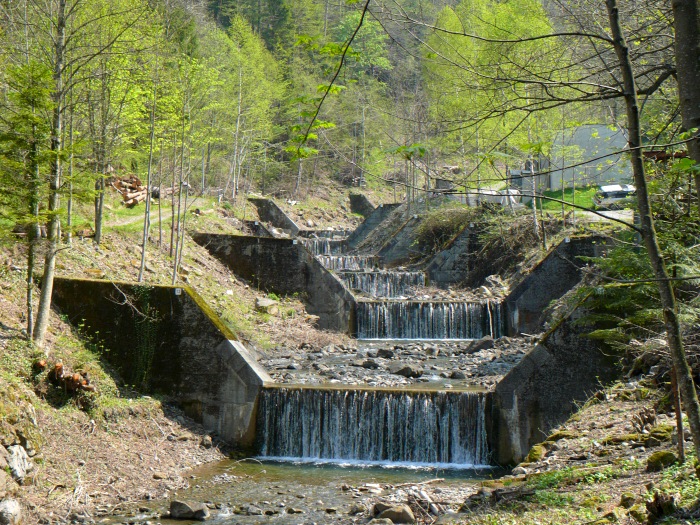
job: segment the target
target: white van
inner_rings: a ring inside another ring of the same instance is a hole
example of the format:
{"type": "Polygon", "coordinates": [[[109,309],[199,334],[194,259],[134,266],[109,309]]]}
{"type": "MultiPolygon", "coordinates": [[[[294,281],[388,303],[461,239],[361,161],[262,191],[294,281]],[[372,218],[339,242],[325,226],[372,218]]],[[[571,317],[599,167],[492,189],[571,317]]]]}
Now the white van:
{"type": "Polygon", "coordinates": [[[634,197],[636,193],[636,188],[632,185],[626,184],[624,185],[614,185],[600,186],[593,198],[593,202],[596,208],[603,209],[622,209],[634,203],[634,197]]]}

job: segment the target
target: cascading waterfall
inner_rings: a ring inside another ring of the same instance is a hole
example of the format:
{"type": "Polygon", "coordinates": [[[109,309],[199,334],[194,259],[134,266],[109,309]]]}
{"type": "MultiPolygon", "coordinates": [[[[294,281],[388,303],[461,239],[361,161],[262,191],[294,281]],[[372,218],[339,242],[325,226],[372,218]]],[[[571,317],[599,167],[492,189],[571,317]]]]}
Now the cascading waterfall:
{"type": "Polygon", "coordinates": [[[394,298],[404,296],[414,287],[425,286],[425,274],[420,272],[371,271],[373,272],[345,272],[340,274],[347,287],[354,290],[358,290],[373,297],[379,297],[394,298]]]}
{"type": "Polygon", "coordinates": [[[409,463],[416,465],[436,465],[465,468],[488,465],[488,456],[484,409],[485,397],[483,393],[461,392],[402,392],[375,390],[336,390],[269,388],[261,392],[258,416],[258,438],[261,456],[271,459],[409,463]]]}
{"type": "Polygon", "coordinates": [[[448,302],[381,301],[357,301],[357,338],[362,339],[476,339],[489,335],[495,338],[501,337],[505,332],[505,319],[502,313],[501,303],[491,301],[482,303],[448,302]]]}
{"type": "Polygon", "coordinates": [[[302,241],[309,251],[315,256],[322,255],[337,255],[342,253],[344,248],[344,241],[340,240],[334,240],[326,238],[319,238],[317,239],[305,239],[302,241]]]}
{"type": "Polygon", "coordinates": [[[341,256],[335,255],[318,255],[317,258],[323,266],[330,270],[338,271],[359,270],[363,270],[373,268],[379,266],[379,259],[377,256],[355,255],[345,255],[341,256]]]}

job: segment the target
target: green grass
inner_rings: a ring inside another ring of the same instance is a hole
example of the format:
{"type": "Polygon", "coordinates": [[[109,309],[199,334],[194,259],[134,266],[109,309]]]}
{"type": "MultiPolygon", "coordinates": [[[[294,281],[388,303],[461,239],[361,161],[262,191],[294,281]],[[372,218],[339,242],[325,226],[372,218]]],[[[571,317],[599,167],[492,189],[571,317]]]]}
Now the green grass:
{"type": "MultiPolygon", "coordinates": [[[[560,211],[562,206],[560,202],[549,200],[546,198],[552,198],[560,201],[563,200],[569,203],[588,208],[593,208],[593,203],[592,199],[598,189],[594,186],[588,187],[576,188],[575,195],[571,188],[565,189],[563,199],[561,190],[552,190],[543,192],[544,198],[540,201],[544,210],[560,211]]],[[[567,211],[572,209],[571,206],[564,206],[567,211]]]]}

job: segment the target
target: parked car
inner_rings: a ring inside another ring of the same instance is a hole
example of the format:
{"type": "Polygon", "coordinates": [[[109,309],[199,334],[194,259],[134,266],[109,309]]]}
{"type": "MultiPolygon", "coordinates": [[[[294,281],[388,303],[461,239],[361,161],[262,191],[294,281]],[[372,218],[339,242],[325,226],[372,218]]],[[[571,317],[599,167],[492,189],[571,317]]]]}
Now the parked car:
{"type": "Polygon", "coordinates": [[[622,209],[627,207],[635,202],[634,197],[636,194],[636,188],[632,185],[627,184],[623,185],[613,185],[601,186],[595,194],[593,198],[593,203],[597,209],[609,209],[607,210],[622,209]]]}

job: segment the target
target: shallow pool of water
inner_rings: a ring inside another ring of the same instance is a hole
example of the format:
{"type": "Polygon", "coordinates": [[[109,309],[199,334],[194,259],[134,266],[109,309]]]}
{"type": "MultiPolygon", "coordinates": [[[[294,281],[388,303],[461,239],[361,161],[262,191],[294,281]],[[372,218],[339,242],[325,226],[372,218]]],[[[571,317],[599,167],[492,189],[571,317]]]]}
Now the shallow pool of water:
{"type": "MultiPolygon", "coordinates": [[[[247,459],[238,461],[230,460],[207,465],[192,472],[189,488],[178,492],[173,498],[205,502],[215,507],[208,523],[232,525],[236,524],[247,525],[273,523],[289,525],[320,523],[358,523],[367,521],[367,514],[354,516],[348,514],[354,504],[363,503],[368,507],[379,498],[403,502],[405,492],[413,484],[427,482],[440,478],[444,481],[429,484],[431,488],[439,487],[445,497],[463,501],[461,493],[480,480],[499,476],[503,473],[496,469],[466,470],[450,470],[431,468],[321,464],[287,461],[264,461],[247,459]],[[251,514],[262,511],[262,515],[251,514]]],[[[169,501],[144,503],[151,510],[135,516],[113,518],[110,523],[141,523],[148,520],[168,525],[198,523],[179,520],[159,519],[155,516],[168,510],[169,501]]]]}

